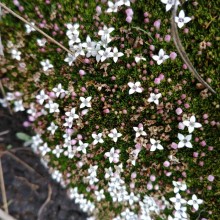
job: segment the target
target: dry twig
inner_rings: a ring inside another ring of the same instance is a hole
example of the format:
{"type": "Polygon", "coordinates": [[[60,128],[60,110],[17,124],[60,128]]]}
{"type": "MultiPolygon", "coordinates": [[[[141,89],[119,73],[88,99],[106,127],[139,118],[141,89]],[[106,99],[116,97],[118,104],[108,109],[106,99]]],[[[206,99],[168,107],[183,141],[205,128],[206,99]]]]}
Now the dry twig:
{"type": "Polygon", "coordinates": [[[49,202],[50,202],[52,193],[52,188],[50,184],[48,186],[48,194],[47,198],[41,207],[38,212],[38,220],[41,220],[41,216],[44,209],[49,202]]]}
{"type": "Polygon", "coordinates": [[[4,179],[2,166],[1,157],[0,159],[0,178],[1,192],[2,196],[3,204],[4,209],[7,214],[9,213],[8,210],[7,198],[6,193],[4,179]]]}
{"type": "MultiPolygon", "coordinates": [[[[43,35],[52,42],[57,45],[64,50],[70,54],[75,56],[75,55],[72,51],[68,49],[60,43],[50,36],[34,25],[33,25],[25,19],[13,11],[4,4],[0,2],[0,6],[10,13],[11,14],[16,17],[20,20],[27,24],[43,35]]],[[[77,60],[80,60],[78,61],[83,62],[83,60],[82,59],[78,57],[77,60]]]]}
{"type": "Polygon", "coordinates": [[[216,94],[216,93],[202,78],[198,73],[197,71],[192,64],[187,55],[181,43],[181,41],[179,37],[178,32],[175,21],[176,14],[177,8],[177,0],[175,0],[175,1],[172,13],[171,22],[171,31],[174,43],[176,47],[178,52],[180,55],[182,59],[187,65],[192,74],[194,75],[196,79],[213,93],[216,94]]]}

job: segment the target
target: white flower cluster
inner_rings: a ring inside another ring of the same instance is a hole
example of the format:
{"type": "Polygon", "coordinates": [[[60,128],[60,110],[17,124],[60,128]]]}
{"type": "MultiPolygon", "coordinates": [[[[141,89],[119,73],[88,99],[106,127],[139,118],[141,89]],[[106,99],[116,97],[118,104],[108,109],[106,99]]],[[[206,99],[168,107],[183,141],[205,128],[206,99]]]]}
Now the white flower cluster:
{"type": "Polygon", "coordinates": [[[22,95],[24,95],[20,92],[17,91],[12,93],[11,92],[7,92],[4,98],[0,99],[0,104],[4,107],[8,107],[10,102],[13,103],[14,106],[13,109],[15,112],[24,111],[25,109],[23,105],[22,95]]]}
{"type": "Polygon", "coordinates": [[[124,5],[130,7],[130,2],[131,4],[130,0],[117,0],[113,2],[112,1],[108,1],[107,3],[108,5],[108,9],[106,11],[107,13],[111,13],[114,12],[114,13],[118,12],[118,9],[119,7],[124,5]]]}
{"type": "Polygon", "coordinates": [[[79,204],[80,207],[84,212],[91,213],[95,210],[95,204],[90,201],[86,199],[85,199],[83,194],[79,194],[78,192],[78,188],[76,187],[74,188],[70,188],[68,192],[68,195],[70,199],[74,199],[75,203],[79,204]]]}
{"type": "Polygon", "coordinates": [[[171,216],[168,217],[169,220],[185,220],[189,219],[189,216],[187,214],[187,208],[185,205],[187,204],[193,206],[193,208],[197,211],[199,207],[200,206],[198,205],[203,203],[203,200],[196,198],[198,197],[194,194],[192,197],[192,199],[187,202],[185,199],[183,199],[179,193],[181,191],[186,191],[187,187],[185,183],[183,182],[179,182],[173,181],[174,189],[175,197],[170,198],[170,201],[175,204],[174,205],[175,210],[174,214],[174,218],[171,216]]]}
{"type": "Polygon", "coordinates": [[[90,185],[93,185],[99,181],[99,179],[97,177],[97,173],[98,165],[92,166],[91,164],[89,170],[88,168],[88,173],[89,175],[85,178],[87,182],[88,181],[90,185]]]}
{"type": "Polygon", "coordinates": [[[114,48],[108,47],[108,45],[112,40],[111,36],[110,38],[110,33],[115,29],[111,27],[109,28],[105,27],[104,25],[103,30],[99,30],[98,35],[101,36],[101,41],[97,42],[96,41],[92,41],[89,35],[87,36],[86,41],[86,42],[81,43],[81,39],[79,37],[79,23],[73,24],[68,23],[70,24],[67,24],[67,30],[66,34],[69,39],[69,43],[70,49],[73,54],[68,54],[64,61],[68,63],[71,66],[73,62],[77,59],[78,56],[86,56],[87,58],[92,57],[90,56],[95,57],[97,62],[102,61],[100,62],[104,62],[107,58],[113,58],[113,59],[115,63],[117,62],[119,57],[123,56],[123,53],[119,52],[117,48],[115,46],[114,48]]]}

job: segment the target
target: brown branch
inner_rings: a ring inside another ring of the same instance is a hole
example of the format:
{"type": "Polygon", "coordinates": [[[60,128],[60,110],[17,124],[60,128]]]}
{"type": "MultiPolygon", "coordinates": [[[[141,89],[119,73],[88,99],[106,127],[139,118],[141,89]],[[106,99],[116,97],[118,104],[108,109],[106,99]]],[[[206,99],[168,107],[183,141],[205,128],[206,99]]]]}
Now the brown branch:
{"type": "Polygon", "coordinates": [[[196,79],[213,93],[216,94],[216,93],[202,78],[198,73],[197,71],[192,64],[187,55],[181,43],[175,21],[176,14],[177,8],[177,0],[175,0],[175,1],[172,13],[171,20],[171,31],[174,43],[176,47],[178,52],[182,59],[187,65],[192,74],[194,75],[196,79]]]}
{"type": "MultiPolygon", "coordinates": [[[[47,34],[37,27],[29,22],[25,19],[13,11],[5,5],[2,3],[0,3],[0,6],[10,13],[11,14],[19,19],[30,26],[43,35],[52,42],[57,45],[64,50],[70,54],[75,56],[75,54],[60,43],[47,34]]],[[[83,60],[82,59],[78,57],[77,59],[81,62],[83,62],[83,60]]]]}
{"type": "Polygon", "coordinates": [[[41,218],[42,213],[47,204],[50,202],[52,193],[52,188],[50,184],[48,186],[48,194],[47,198],[41,207],[38,212],[38,220],[42,219],[41,218]]]}
{"type": "Polygon", "coordinates": [[[1,158],[0,159],[0,178],[1,192],[2,196],[3,204],[4,209],[7,214],[9,213],[8,210],[7,199],[5,187],[3,172],[1,158]]]}
{"type": "Polygon", "coordinates": [[[32,172],[34,172],[40,176],[42,177],[42,175],[40,174],[30,166],[26,163],[24,162],[19,158],[15,155],[8,151],[2,151],[4,152],[0,153],[0,158],[4,155],[6,154],[7,155],[11,157],[19,163],[23,165],[25,167],[32,172]]]}

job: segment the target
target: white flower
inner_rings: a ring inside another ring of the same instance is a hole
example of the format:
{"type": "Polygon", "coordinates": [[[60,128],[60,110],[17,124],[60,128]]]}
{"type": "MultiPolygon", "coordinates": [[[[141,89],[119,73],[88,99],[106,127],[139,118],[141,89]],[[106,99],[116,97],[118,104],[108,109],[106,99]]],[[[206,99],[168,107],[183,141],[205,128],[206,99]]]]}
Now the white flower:
{"type": "Polygon", "coordinates": [[[107,36],[105,37],[109,36],[112,31],[114,31],[114,28],[110,27],[111,28],[107,28],[104,24],[104,26],[102,30],[99,30],[98,35],[103,36],[107,36]]]}
{"type": "Polygon", "coordinates": [[[86,49],[87,53],[86,52],[86,57],[90,57],[93,53],[93,52],[95,49],[97,43],[91,40],[90,36],[88,35],[86,39],[86,42],[82,43],[82,47],[84,47],[86,49]]]}
{"type": "Polygon", "coordinates": [[[157,106],[159,104],[159,100],[157,100],[161,97],[161,93],[156,94],[154,93],[150,93],[150,98],[148,98],[148,102],[154,102],[157,106]]]}
{"type": "Polygon", "coordinates": [[[47,58],[45,61],[41,61],[40,63],[42,66],[44,71],[46,71],[51,68],[53,68],[53,66],[47,58]]]}
{"type": "Polygon", "coordinates": [[[136,63],[138,63],[142,60],[146,61],[146,57],[145,59],[144,57],[140,55],[136,55],[134,58],[136,63]]]}
{"type": "Polygon", "coordinates": [[[151,146],[150,151],[155,151],[156,149],[161,150],[163,150],[163,146],[161,145],[159,140],[157,140],[150,138],[151,146]]]}
{"type": "Polygon", "coordinates": [[[46,95],[44,90],[41,90],[39,95],[36,96],[36,99],[38,99],[38,101],[41,105],[45,102],[44,101],[48,99],[49,97],[47,94],[46,95]]]}
{"type": "Polygon", "coordinates": [[[0,99],[0,104],[3,106],[1,107],[6,107],[4,108],[8,107],[8,103],[6,99],[4,98],[5,99],[0,99]]]}
{"type": "Polygon", "coordinates": [[[69,46],[73,46],[73,44],[80,43],[81,41],[79,37],[79,33],[77,34],[70,35],[68,36],[69,40],[69,43],[68,41],[69,46]]]}
{"type": "Polygon", "coordinates": [[[127,200],[128,200],[130,205],[133,205],[134,202],[138,202],[140,199],[139,200],[139,195],[136,196],[132,191],[128,197],[127,196],[127,200]]]}
{"type": "Polygon", "coordinates": [[[176,210],[179,210],[182,205],[182,204],[186,204],[187,203],[185,199],[184,200],[178,192],[175,197],[170,198],[170,201],[174,203],[175,203],[174,206],[176,210]]]}
{"type": "Polygon", "coordinates": [[[110,132],[112,133],[108,134],[109,137],[113,139],[114,142],[117,142],[119,136],[120,138],[122,135],[122,134],[117,132],[116,128],[115,128],[110,132]]]}
{"type": "Polygon", "coordinates": [[[78,119],[79,117],[75,112],[75,108],[72,108],[70,112],[66,112],[65,115],[72,119],[78,119]]]}
{"type": "Polygon", "coordinates": [[[71,48],[72,52],[73,50],[76,56],[82,55],[80,56],[85,56],[85,54],[84,50],[82,46],[82,44],[76,44],[78,45],[73,45],[71,48]]]}
{"type": "Polygon", "coordinates": [[[188,132],[191,133],[194,131],[194,128],[199,128],[203,126],[199,123],[195,121],[197,120],[196,119],[195,116],[191,116],[189,120],[187,120],[183,121],[183,124],[188,127],[188,132]]]}
{"type": "Polygon", "coordinates": [[[39,147],[39,149],[41,152],[42,156],[44,156],[49,152],[52,150],[49,148],[47,143],[44,143],[43,145],[39,147]]]}
{"type": "Polygon", "coordinates": [[[199,204],[202,204],[203,202],[203,200],[196,198],[198,197],[194,194],[192,197],[192,200],[189,200],[188,203],[189,205],[193,206],[193,208],[197,211],[199,208],[199,204]]]}
{"type": "Polygon", "coordinates": [[[120,6],[124,5],[130,7],[130,0],[118,0],[117,3],[119,6],[120,6]]]}
{"type": "Polygon", "coordinates": [[[91,103],[90,102],[92,98],[90,95],[89,97],[85,98],[84,97],[80,97],[80,101],[82,102],[80,106],[80,108],[89,107],[87,108],[91,107],[91,103]]]}
{"type": "Polygon", "coordinates": [[[68,29],[66,33],[67,36],[72,36],[70,35],[78,34],[79,33],[78,28],[79,28],[79,24],[77,23],[73,24],[69,23],[67,24],[66,25],[67,29],[68,29]]]}
{"type": "Polygon", "coordinates": [[[55,135],[54,134],[57,129],[59,127],[53,123],[55,122],[51,122],[50,126],[46,129],[48,130],[52,133],[51,134],[55,135]]]}
{"type": "Polygon", "coordinates": [[[192,148],[192,145],[190,141],[192,137],[192,135],[189,135],[185,136],[179,133],[178,132],[178,137],[180,141],[178,144],[178,148],[183,148],[185,146],[188,148],[192,148]]]}
{"type": "Polygon", "coordinates": [[[130,82],[128,84],[129,88],[130,86],[129,94],[133,94],[135,92],[141,93],[142,91],[141,85],[140,82],[134,82],[136,83],[130,82]]]}
{"type": "Polygon", "coordinates": [[[102,138],[102,133],[97,134],[99,135],[95,134],[92,134],[93,140],[94,138],[93,145],[96,145],[98,143],[104,143],[104,140],[102,138]]]}
{"type": "Polygon", "coordinates": [[[187,219],[187,212],[186,214],[187,208],[185,207],[180,207],[180,209],[176,210],[175,211],[174,216],[175,216],[174,220],[177,219],[178,219],[182,220],[187,219]]]}
{"type": "MultiPolygon", "coordinates": [[[[26,33],[29,34],[33,31],[35,31],[35,29],[29,25],[27,24],[25,24],[26,29],[26,33]]],[[[36,24],[33,22],[30,23],[34,26],[36,24]]]]}
{"type": "Polygon", "coordinates": [[[119,6],[117,2],[115,4],[111,1],[108,1],[108,9],[106,11],[107,13],[116,12],[118,11],[118,6],[119,6]]]}
{"type": "Polygon", "coordinates": [[[90,164],[90,168],[88,170],[88,174],[89,172],[90,176],[96,176],[97,175],[97,171],[98,167],[97,165],[93,166],[90,164]]]}
{"type": "Polygon", "coordinates": [[[53,179],[57,181],[58,182],[60,182],[62,178],[62,173],[61,173],[57,170],[53,170],[55,171],[51,174],[52,178],[53,179]]]}
{"type": "Polygon", "coordinates": [[[102,188],[100,191],[94,191],[94,192],[96,196],[96,200],[99,201],[100,201],[105,198],[104,191],[102,188]]]}
{"type": "Polygon", "coordinates": [[[141,127],[133,127],[133,128],[136,132],[136,138],[142,135],[143,136],[147,136],[147,133],[142,129],[144,129],[143,126],[139,126],[141,127]]]}
{"type": "Polygon", "coordinates": [[[113,54],[112,53],[111,51],[110,53],[111,49],[109,46],[108,48],[107,48],[104,50],[102,50],[98,51],[98,52],[101,57],[101,62],[105,61],[107,58],[112,57],[113,54]]]}
{"type": "Polygon", "coordinates": [[[75,60],[76,60],[77,56],[71,55],[73,54],[68,53],[67,57],[63,60],[69,64],[69,65],[70,67],[75,60]]]}
{"type": "Polygon", "coordinates": [[[21,52],[15,49],[12,49],[11,52],[12,58],[20,61],[21,59],[21,55],[20,57],[21,53],[21,52]]]}
{"type": "Polygon", "coordinates": [[[86,153],[86,148],[87,148],[89,144],[87,143],[83,143],[80,139],[79,142],[79,146],[77,148],[78,151],[82,151],[85,155],[86,153]]]}
{"type": "Polygon", "coordinates": [[[91,185],[95,185],[93,184],[99,181],[99,180],[100,179],[96,178],[96,176],[87,176],[89,177],[85,177],[89,180],[89,184],[91,185]]]}
{"type": "Polygon", "coordinates": [[[55,156],[56,155],[57,158],[59,158],[61,153],[63,152],[63,148],[62,150],[59,145],[56,145],[55,150],[54,148],[52,152],[55,156]]]}
{"type": "Polygon", "coordinates": [[[109,168],[105,168],[105,178],[108,179],[111,177],[113,177],[114,174],[112,169],[110,166],[109,168]]]}
{"type": "Polygon", "coordinates": [[[124,55],[122,52],[118,52],[118,50],[115,46],[113,49],[112,56],[115,63],[118,61],[118,58],[124,55]]]}
{"type": "Polygon", "coordinates": [[[62,87],[61,83],[59,83],[57,87],[53,88],[52,91],[56,93],[56,97],[59,97],[61,93],[65,93],[65,91],[62,87]]]}
{"type": "Polygon", "coordinates": [[[15,101],[14,104],[14,111],[16,112],[20,111],[24,111],[25,110],[23,105],[23,101],[21,100],[17,100],[19,101],[15,101]]]}
{"type": "Polygon", "coordinates": [[[187,188],[186,184],[182,182],[180,182],[172,181],[174,188],[174,193],[178,193],[179,191],[180,190],[185,191],[187,188]]]}
{"type": "Polygon", "coordinates": [[[179,13],[179,16],[177,17],[175,17],[175,21],[180,29],[181,28],[182,28],[186,22],[187,23],[192,19],[189,17],[185,17],[185,14],[183,10],[182,9],[179,13]]]}
{"type": "Polygon", "coordinates": [[[49,109],[49,113],[60,112],[59,108],[59,104],[55,103],[51,100],[49,100],[49,102],[45,105],[46,106],[44,107],[49,109]]]}
{"type": "Polygon", "coordinates": [[[45,38],[41,39],[37,39],[37,43],[40,47],[44,47],[46,43],[47,42],[45,38]]]}
{"type": "Polygon", "coordinates": [[[63,126],[71,128],[73,124],[73,119],[71,118],[65,118],[65,122],[66,121],[63,125],[63,126]]]}
{"type": "Polygon", "coordinates": [[[105,156],[109,158],[109,162],[112,163],[112,162],[117,163],[119,160],[119,155],[114,148],[113,146],[110,151],[105,153],[105,156]]]}
{"type": "Polygon", "coordinates": [[[160,48],[159,53],[158,55],[153,55],[152,57],[156,62],[157,60],[157,64],[159,65],[162,64],[165,60],[169,58],[169,56],[165,54],[165,52],[162,48],[161,50],[160,48]]]}
{"type": "MultiPolygon", "coordinates": [[[[161,0],[162,3],[166,4],[166,11],[169,11],[171,9],[175,2],[175,0],[161,0]]],[[[178,5],[181,3],[177,0],[177,5],[178,5]]]]}

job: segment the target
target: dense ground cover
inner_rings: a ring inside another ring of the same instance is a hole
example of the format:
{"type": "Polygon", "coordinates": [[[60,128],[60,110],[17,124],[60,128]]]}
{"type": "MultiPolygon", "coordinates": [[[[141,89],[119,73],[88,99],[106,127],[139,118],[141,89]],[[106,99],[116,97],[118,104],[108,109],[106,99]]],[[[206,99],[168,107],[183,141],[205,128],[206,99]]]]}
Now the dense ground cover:
{"type": "Polygon", "coordinates": [[[3,0],[8,6],[71,50],[73,54],[68,54],[37,32],[9,14],[2,15],[1,34],[5,57],[1,59],[1,76],[6,95],[0,102],[6,107],[10,104],[13,111],[27,111],[30,120],[23,124],[32,127],[36,134],[32,139],[32,149],[41,155],[45,165],[49,167],[53,178],[69,189],[69,196],[77,201],[83,210],[90,213],[98,219],[218,219],[219,214],[219,135],[219,96],[220,92],[219,75],[219,31],[218,26],[220,1],[188,1],[178,7],[177,17],[182,9],[185,13],[185,18],[177,19],[179,36],[189,58],[197,71],[217,93],[213,94],[195,79],[179,55],[171,37],[170,6],[159,1],[119,1],[115,3],[104,1],[52,1],[16,1],[9,3],[3,0]]]}

